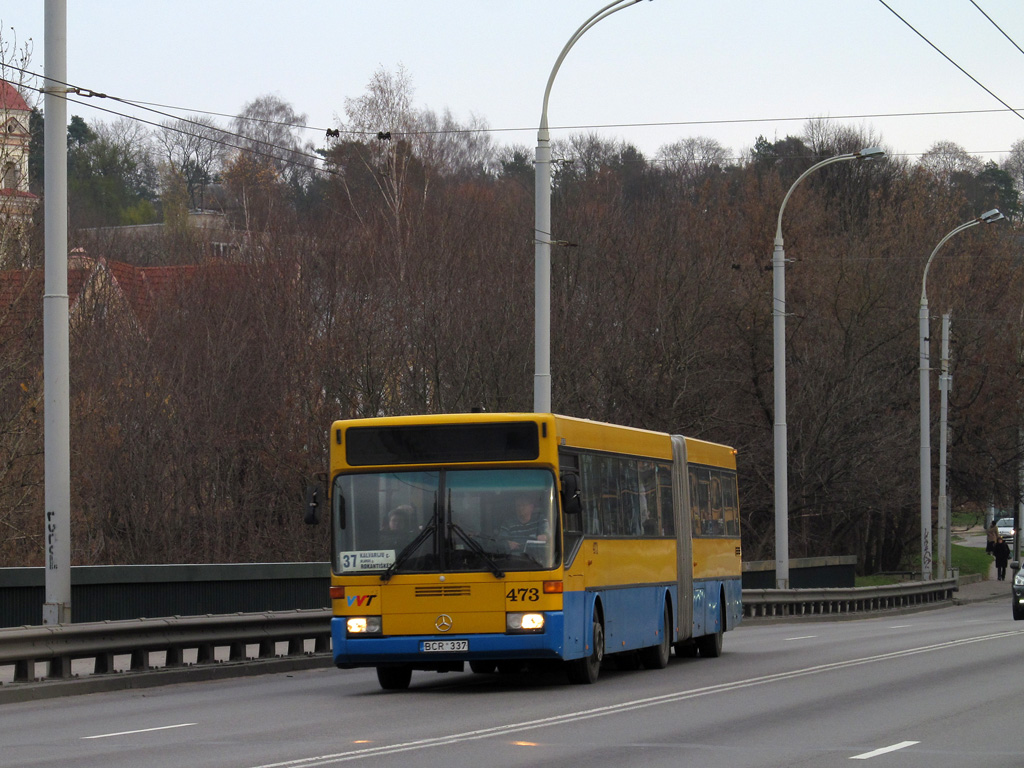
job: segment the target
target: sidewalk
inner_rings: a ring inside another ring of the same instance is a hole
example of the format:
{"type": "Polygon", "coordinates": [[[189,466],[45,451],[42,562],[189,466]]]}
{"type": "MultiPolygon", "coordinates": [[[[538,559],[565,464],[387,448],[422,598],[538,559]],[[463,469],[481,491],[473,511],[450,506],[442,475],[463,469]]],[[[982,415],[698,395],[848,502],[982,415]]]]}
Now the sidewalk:
{"type": "Polygon", "coordinates": [[[1007,569],[1006,581],[997,581],[996,576],[996,570],[993,562],[986,580],[980,580],[976,575],[966,576],[960,581],[957,592],[953,595],[953,603],[958,605],[991,600],[1005,600],[1009,603],[1013,574],[1012,569],[1007,569]]]}

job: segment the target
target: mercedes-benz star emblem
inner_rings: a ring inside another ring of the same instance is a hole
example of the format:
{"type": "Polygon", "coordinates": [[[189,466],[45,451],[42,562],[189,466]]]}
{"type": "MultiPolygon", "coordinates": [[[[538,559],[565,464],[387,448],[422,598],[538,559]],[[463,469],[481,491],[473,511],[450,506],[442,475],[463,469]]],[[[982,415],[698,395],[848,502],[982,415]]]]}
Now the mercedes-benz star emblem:
{"type": "Polygon", "coordinates": [[[436,618],[435,625],[436,629],[441,632],[447,632],[452,628],[453,622],[451,617],[446,614],[441,614],[436,618]]]}

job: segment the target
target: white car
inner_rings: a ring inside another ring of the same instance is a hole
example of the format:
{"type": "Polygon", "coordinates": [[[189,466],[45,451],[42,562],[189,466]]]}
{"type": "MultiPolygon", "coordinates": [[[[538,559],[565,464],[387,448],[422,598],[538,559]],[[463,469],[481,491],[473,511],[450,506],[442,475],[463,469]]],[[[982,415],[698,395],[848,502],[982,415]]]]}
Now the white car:
{"type": "Polygon", "coordinates": [[[997,522],[998,534],[1012,549],[1014,544],[1014,521],[1012,517],[999,518],[997,522]]]}

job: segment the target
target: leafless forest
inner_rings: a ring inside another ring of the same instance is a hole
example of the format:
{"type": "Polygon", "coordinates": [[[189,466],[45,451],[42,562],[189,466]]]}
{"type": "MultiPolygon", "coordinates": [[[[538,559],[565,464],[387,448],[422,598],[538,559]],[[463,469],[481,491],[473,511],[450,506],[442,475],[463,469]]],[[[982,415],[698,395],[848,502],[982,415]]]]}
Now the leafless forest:
{"type": "MultiPolygon", "coordinates": [[[[347,100],[343,129],[321,142],[321,162],[286,129],[256,137],[270,101],[239,117],[201,174],[169,134],[151,138],[153,208],[166,226],[145,244],[103,226],[125,222],[105,215],[86,183],[72,183],[72,246],[113,263],[201,266],[142,318],[118,306],[108,291],[84,292],[73,313],[71,345],[72,536],[74,564],[250,562],[326,560],[330,533],[302,525],[303,485],[326,467],[327,429],[337,417],[469,411],[529,411],[533,384],[533,148],[496,146],[482,127],[411,107],[403,75],[380,74],[361,98],[347,100]],[[201,206],[225,211],[243,246],[218,258],[178,211],[201,206]]],[[[1017,498],[1024,415],[1024,293],[1017,199],[1022,174],[1014,165],[985,164],[954,146],[939,146],[923,158],[835,164],[804,181],[786,207],[790,556],[857,555],[861,573],[895,569],[912,560],[919,540],[918,307],[924,262],[945,233],[989,208],[1002,207],[1011,220],[969,230],[946,244],[929,271],[933,367],[938,369],[940,314],[952,312],[949,478],[953,508],[1012,507],[1017,498]]],[[[556,142],[553,190],[552,387],[555,412],[701,437],[737,447],[745,560],[773,558],[772,250],[778,206],[796,176],[819,159],[885,142],[865,131],[814,122],[799,136],[771,142],[759,137],[739,157],[707,139],[683,139],[648,158],[628,144],[581,134],[556,142]]],[[[40,565],[43,557],[42,354],[39,221],[15,255],[7,251],[0,328],[0,566],[40,565]]],[[[79,145],[133,146],[143,139],[95,131],[79,145]]],[[[938,390],[933,388],[934,453],[938,462],[938,390]]]]}

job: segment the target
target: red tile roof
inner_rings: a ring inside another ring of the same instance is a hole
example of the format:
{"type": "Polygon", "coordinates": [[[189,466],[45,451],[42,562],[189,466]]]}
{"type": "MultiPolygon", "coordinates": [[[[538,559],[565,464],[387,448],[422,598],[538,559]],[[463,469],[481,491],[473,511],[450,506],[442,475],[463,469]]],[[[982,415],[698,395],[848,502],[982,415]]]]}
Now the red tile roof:
{"type": "Polygon", "coordinates": [[[14,111],[30,111],[26,102],[18,90],[11,84],[4,80],[0,80],[0,109],[4,109],[14,111]]]}

